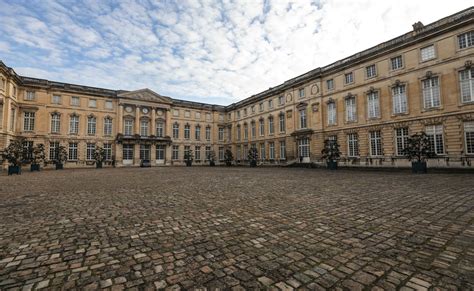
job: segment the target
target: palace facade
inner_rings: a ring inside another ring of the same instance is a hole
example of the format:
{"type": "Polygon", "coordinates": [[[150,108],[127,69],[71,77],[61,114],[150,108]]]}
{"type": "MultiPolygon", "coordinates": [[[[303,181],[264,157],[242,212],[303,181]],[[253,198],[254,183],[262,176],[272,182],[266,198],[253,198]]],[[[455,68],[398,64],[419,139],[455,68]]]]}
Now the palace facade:
{"type": "Polygon", "coordinates": [[[204,164],[209,153],[214,152],[218,161],[223,161],[225,149],[232,150],[237,163],[245,164],[249,147],[257,147],[262,164],[286,164],[298,161],[320,163],[324,139],[335,139],[341,145],[342,157],[340,163],[349,166],[407,166],[408,162],[400,155],[409,135],[423,130],[429,135],[437,158],[429,160],[429,166],[472,167],[474,157],[474,6],[465,10],[425,26],[419,22],[413,25],[412,31],[324,67],[320,67],[265,91],[228,106],[213,105],[179,100],[158,94],[148,89],[133,91],[111,90],[44,80],[19,75],[0,61],[0,152],[13,138],[26,137],[25,148],[37,143],[45,144],[48,158],[52,160],[59,145],[65,146],[69,154],[66,167],[93,166],[93,152],[97,146],[104,147],[108,162],[115,161],[117,166],[138,166],[142,160],[150,160],[153,165],[183,164],[184,151],[193,150],[195,164],[204,164]]]}

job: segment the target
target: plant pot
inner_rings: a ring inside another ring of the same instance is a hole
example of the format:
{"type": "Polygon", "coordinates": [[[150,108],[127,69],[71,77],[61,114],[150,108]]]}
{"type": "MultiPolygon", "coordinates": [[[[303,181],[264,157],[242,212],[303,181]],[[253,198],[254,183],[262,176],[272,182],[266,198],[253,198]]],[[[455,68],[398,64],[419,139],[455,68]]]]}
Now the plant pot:
{"type": "Polygon", "coordinates": [[[210,166],[213,167],[215,166],[215,162],[214,161],[210,161],[210,166]]]}
{"type": "Polygon", "coordinates": [[[191,167],[192,165],[192,161],[186,161],[186,165],[187,167],[191,167]]]}
{"type": "Polygon", "coordinates": [[[96,168],[102,168],[103,164],[102,162],[96,162],[96,168]]]}
{"type": "Polygon", "coordinates": [[[327,161],[327,168],[331,170],[337,170],[337,162],[335,161],[327,161]]]}
{"type": "Polygon", "coordinates": [[[250,167],[256,167],[257,165],[257,161],[255,160],[251,160],[250,163],[250,167]]]}
{"type": "Polygon", "coordinates": [[[19,166],[8,166],[8,175],[12,175],[15,174],[20,175],[21,173],[21,167],[19,166]]]}
{"type": "Polygon", "coordinates": [[[422,173],[426,174],[427,172],[427,163],[425,162],[412,162],[412,172],[415,173],[422,173]]]}
{"type": "Polygon", "coordinates": [[[63,164],[61,163],[56,163],[55,166],[56,166],[56,170],[62,170],[63,168],[63,164]]]}
{"type": "Polygon", "coordinates": [[[40,171],[40,165],[38,164],[31,164],[30,168],[31,172],[36,171],[40,171]]]}

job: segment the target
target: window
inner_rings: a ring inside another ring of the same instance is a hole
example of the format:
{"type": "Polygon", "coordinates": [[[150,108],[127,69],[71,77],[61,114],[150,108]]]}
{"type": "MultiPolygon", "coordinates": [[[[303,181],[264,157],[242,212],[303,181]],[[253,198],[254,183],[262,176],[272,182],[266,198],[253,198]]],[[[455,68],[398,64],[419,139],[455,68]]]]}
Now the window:
{"type": "Polygon", "coordinates": [[[163,137],[164,135],[164,123],[161,121],[157,121],[156,124],[156,136],[159,137],[163,137]]]}
{"type": "Polygon", "coordinates": [[[68,148],[68,160],[74,161],[78,159],[78,143],[76,142],[70,142],[68,148]]]}
{"type": "Polygon", "coordinates": [[[5,88],[5,84],[6,82],[4,78],[0,78],[0,89],[4,90],[5,88]]]}
{"type": "Polygon", "coordinates": [[[407,145],[409,135],[408,134],[408,128],[406,127],[402,128],[399,128],[395,129],[396,141],[396,154],[397,156],[401,156],[403,155],[403,151],[407,145]]]}
{"type": "Polygon", "coordinates": [[[264,136],[265,134],[265,126],[264,119],[260,119],[259,122],[259,134],[260,136],[264,136]]]}
{"type": "Polygon", "coordinates": [[[251,124],[251,137],[254,138],[256,137],[256,125],[255,121],[252,121],[251,124]]]}
{"type": "Polygon", "coordinates": [[[237,132],[237,140],[240,141],[241,139],[241,126],[239,125],[238,124],[236,128],[237,132]]]}
{"type": "Polygon", "coordinates": [[[210,113],[206,113],[206,120],[211,120],[211,114],[210,113]]]}
{"type": "Polygon", "coordinates": [[[69,124],[69,133],[72,134],[78,134],[79,130],[79,116],[75,115],[71,115],[70,117],[69,124]]]}
{"type": "Polygon", "coordinates": [[[149,134],[149,121],[145,119],[144,119],[140,121],[140,136],[145,137],[147,137],[149,134]]]}
{"type": "Polygon", "coordinates": [[[435,108],[440,106],[440,96],[439,81],[438,77],[433,77],[428,79],[422,80],[424,107],[426,109],[435,108]]]}
{"type": "Polygon", "coordinates": [[[24,112],[24,131],[34,131],[35,123],[35,112],[24,112]]]}
{"type": "Polygon", "coordinates": [[[206,140],[209,141],[211,140],[211,128],[212,127],[208,126],[207,125],[205,133],[206,137],[206,140]]]}
{"type": "Polygon", "coordinates": [[[95,144],[93,143],[87,143],[86,150],[86,159],[89,160],[94,160],[95,144]]]}
{"type": "Polygon", "coordinates": [[[255,105],[252,105],[251,108],[251,112],[254,113],[255,113],[255,105]]]}
{"type": "Polygon", "coordinates": [[[188,118],[191,117],[191,112],[187,110],[186,110],[184,114],[184,117],[188,118]]]}
{"type": "Polygon", "coordinates": [[[285,141],[280,141],[280,158],[281,160],[285,160],[286,158],[286,145],[285,141]]]}
{"type": "Polygon", "coordinates": [[[391,66],[391,70],[395,70],[400,69],[403,67],[403,63],[402,56],[397,56],[390,59],[391,66]]]}
{"type": "Polygon", "coordinates": [[[163,145],[157,145],[156,148],[156,160],[164,160],[165,158],[165,146],[163,145]]]}
{"type": "Polygon", "coordinates": [[[244,140],[248,140],[248,125],[246,124],[244,124],[244,140]]]}
{"type": "Polygon", "coordinates": [[[376,118],[380,117],[380,104],[379,95],[377,91],[372,91],[374,92],[369,92],[369,94],[367,96],[368,114],[368,118],[376,118]]]}
{"type": "Polygon", "coordinates": [[[273,142],[269,142],[269,158],[270,160],[274,160],[275,158],[275,143],[273,142]]]}
{"type": "Polygon", "coordinates": [[[376,71],[376,65],[374,64],[371,65],[366,67],[366,76],[368,79],[371,78],[375,77],[377,72],[376,71]]]}
{"type": "Polygon", "coordinates": [[[240,111],[241,110],[237,111],[237,118],[240,119],[241,118],[240,111]]]}
{"type": "Polygon", "coordinates": [[[244,116],[247,116],[247,108],[244,108],[243,111],[244,116]]]}
{"type": "Polygon", "coordinates": [[[25,96],[25,100],[29,101],[33,101],[35,98],[35,92],[33,91],[26,91],[25,96]]]}
{"type": "Polygon", "coordinates": [[[299,91],[299,98],[304,98],[305,96],[305,92],[304,88],[300,88],[299,91]]]}
{"type": "Polygon", "coordinates": [[[186,139],[190,139],[190,125],[188,124],[186,124],[184,128],[184,138],[186,139]]]}
{"type": "Polygon", "coordinates": [[[474,68],[470,68],[472,69],[467,69],[459,72],[460,86],[461,95],[461,99],[463,103],[470,102],[474,102],[474,68]]]}
{"type": "Polygon", "coordinates": [[[422,62],[425,61],[436,58],[434,45],[431,45],[420,49],[421,60],[422,62]]]}
{"type": "Polygon", "coordinates": [[[206,146],[205,149],[205,159],[207,162],[210,158],[211,152],[211,148],[210,146],[206,146]]]}
{"type": "Polygon", "coordinates": [[[56,160],[57,160],[59,145],[60,145],[59,142],[50,142],[49,153],[49,160],[53,161],[56,160]]]}
{"type": "Polygon", "coordinates": [[[113,105],[112,101],[106,101],[105,104],[105,108],[111,110],[109,109],[113,109],[113,105]]]}
{"type": "Polygon", "coordinates": [[[430,126],[426,126],[425,131],[428,136],[430,140],[431,149],[432,149],[435,154],[444,154],[444,149],[443,130],[443,126],[441,125],[434,125],[430,126]]]}
{"type": "Polygon", "coordinates": [[[219,161],[223,161],[224,159],[224,147],[219,147],[218,149],[219,161]]]}
{"type": "Polygon", "coordinates": [[[369,131],[370,139],[370,152],[371,156],[380,156],[382,155],[382,151],[381,132],[379,131],[371,131],[370,133],[369,131]]]}
{"type": "Polygon", "coordinates": [[[89,99],[88,106],[94,108],[98,107],[97,106],[97,100],[95,99],[89,99]]]}
{"type": "Polygon", "coordinates": [[[351,72],[346,74],[345,75],[345,84],[350,84],[354,82],[353,73],[351,72]]]}
{"type": "Polygon", "coordinates": [[[219,127],[218,130],[218,140],[220,141],[224,141],[224,129],[223,127],[219,127]]]}
{"type": "Polygon", "coordinates": [[[259,103],[259,110],[260,112],[264,111],[264,103],[262,102],[263,103],[259,103]]]}
{"type": "Polygon", "coordinates": [[[278,101],[279,105],[284,105],[285,102],[284,97],[285,96],[281,95],[278,97],[278,101]]]}
{"type": "Polygon", "coordinates": [[[31,160],[33,157],[33,153],[32,151],[34,143],[33,141],[24,141],[23,144],[23,158],[29,160],[31,160]]]}
{"type": "Polygon", "coordinates": [[[61,96],[59,95],[53,95],[52,103],[55,104],[61,104],[61,96]]]}
{"type": "Polygon", "coordinates": [[[179,115],[179,110],[178,109],[174,109],[173,112],[173,116],[178,117],[179,115]]]}
{"type": "Polygon", "coordinates": [[[465,122],[464,125],[465,139],[466,149],[466,153],[469,154],[474,154],[474,121],[469,121],[471,122],[465,122]]]}
{"type": "Polygon", "coordinates": [[[220,122],[224,121],[224,114],[219,114],[219,121],[222,121],[220,122]]]}
{"type": "Polygon", "coordinates": [[[354,96],[350,96],[345,99],[346,113],[346,121],[349,122],[354,122],[357,120],[356,105],[356,99],[354,96]]]}
{"type": "Polygon", "coordinates": [[[268,118],[268,122],[269,134],[272,135],[274,134],[274,119],[272,116],[268,118]]]}
{"type": "Polygon", "coordinates": [[[248,145],[244,145],[243,148],[243,160],[247,160],[248,158],[248,145]]]}
{"type": "Polygon", "coordinates": [[[285,132],[286,130],[285,117],[284,113],[281,113],[279,116],[279,131],[281,132],[285,132]]]}
{"type": "Polygon", "coordinates": [[[126,160],[133,160],[134,156],[134,145],[132,144],[124,144],[123,147],[123,159],[126,160]]]}
{"type": "Polygon", "coordinates": [[[299,121],[300,129],[304,129],[307,128],[307,123],[306,112],[306,108],[299,110],[299,121]]]}
{"type": "Polygon", "coordinates": [[[178,139],[179,137],[179,125],[178,123],[174,123],[173,126],[173,137],[174,139],[178,139]]]}
{"type": "Polygon", "coordinates": [[[195,118],[199,120],[201,119],[201,113],[199,112],[195,112],[195,118]]]}
{"type": "Polygon", "coordinates": [[[469,31],[471,32],[464,33],[458,36],[458,40],[459,48],[461,49],[470,47],[474,45],[474,31],[469,31]]]}
{"type": "Polygon", "coordinates": [[[94,116],[90,116],[88,117],[87,126],[87,134],[90,135],[95,135],[96,133],[96,117],[94,116]]]}
{"type": "Polygon", "coordinates": [[[172,159],[174,160],[178,160],[179,158],[179,146],[177,145],[173,145],[172,150],[172,159]]]}
{"type": "Polygon", "coordinates": [[[131,136],[133,133],[133,120],[129,119],[126,119],[124,122],[124,135],[129,136],[131,136]]]}
{"type": "Polygon", "coordinates": [[[196,161],[200,161],[201,159],[201,147],[199,146],[195,146],[195,150],[194,157],[196,161]]]}
{"type": "Polygon", "coordinates": [[[71,96],[71,105],[74,106],[80,106],[80,98],[76,96],[71,96]]]}
{"type": "Polygon", "coordinates": [[[198,125],[196,126],[195,127],[195,138],[196,140],[200,140],[201,131],[201,127],[198,125]]]}
{"type": "Polygon", "coordinates": [[[151,145],[143,144],[141,144],[140,147],[140,160],[150,160],[151,145]]]}
{"type": "Polygon", "coordinates": [[[105,136],[109,136],[112,135],[112,118],[108,117],[104,118],[104,134],[105,136]]]}
{"type": "Polygon", "coordinates": [[[328,125],[335,125],[336,123],[336,116],[337,118],[336,111],[336,106],[335,102],[331,102],[327,104],[328,118],[328,125]]]}
{"type": "Polygon", "coordinates": [[[17,88],[14,84],[13,86],[13,96],[16,97],[17,93],[17,88]]]}
{"type": "Polygon", "coordinates": [[[268,108],[271,109],[273,108],[273,99],[269,99],[271,100],[268,100],[268,108]]]}
{"type": "Polygon", "coordinates": [[[310,157],[309,138],[303,138],[298,140],[298,153],[299,157],[304,157],[302,158],[309,157],[310,157]]]}
{"type": "Polygon", "coordinates": [[[242,153],[241,152],[241,146],[239,145],[237,146],[236,147],[236,160],[239,161],[241,160],[242,153]]]}
{"type": "Polygon", "coordinates": [[[60,114],[58,113],[53,113],[51,116],[51,132],[54,133],[59,133],[60,131],[60,114]]]}
{"type": "Polygon", "coordinates": [[[328,92],[329,90],[333,90],[334,88],[334,80],[332,79],[330,79],[326,81],[327,88],[328,92]]]}
{"type": "Polygon", "coordinates": [[[265,144],[266,143],[261,143],[260,146],[260,158],[261,160],[265,160],[266,159],[265,144]]]}
{"type": "Polygon", "coordinates": [[[393,113],[396,114],[400,114],[407,113],[407,100],[406,89],[406,85],[402,84],[403,85],[397,85],[393,87],[392,88],[393,108],[393,113]]]}
{"type": "Polygon", "coordinates": [[[351,133],[347,135],[348,145],[348,156],[351,157],[357,157],[359,154],[358,137],[357,133],[351,133]]]}

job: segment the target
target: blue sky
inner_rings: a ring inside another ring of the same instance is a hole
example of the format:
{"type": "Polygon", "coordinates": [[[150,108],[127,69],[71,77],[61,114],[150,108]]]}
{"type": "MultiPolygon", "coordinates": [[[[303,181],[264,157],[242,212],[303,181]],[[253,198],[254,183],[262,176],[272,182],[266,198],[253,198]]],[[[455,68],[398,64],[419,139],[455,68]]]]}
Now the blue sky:
{"type": "Polygon", "coordinates": [[[411,30],[411,25],[419,20],[426,24],[470,6],[471,1],[381,1],[323,0],[319,1],[249,0],[234,1],[222,0],[159,1],[57,0],[0,0],[0,59],[23,75],[59,81],[113,89],[133,90],[147,87],[161,94],[177,98],[225,105],[250,96],[314,68],[325,65],[411,30]]]}

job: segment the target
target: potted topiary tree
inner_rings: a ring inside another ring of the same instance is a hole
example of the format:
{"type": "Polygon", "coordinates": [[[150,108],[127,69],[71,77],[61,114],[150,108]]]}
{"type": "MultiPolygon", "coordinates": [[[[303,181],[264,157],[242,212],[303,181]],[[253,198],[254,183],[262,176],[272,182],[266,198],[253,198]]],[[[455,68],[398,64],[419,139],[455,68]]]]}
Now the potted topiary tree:
{"type": "Polygon", "coordinates": [[[427,173],[427,165],[426,161],[430,158],[432,158],[436,156],[432,149],[430,139],[428,135],[424,132],[414,134],[407,139],[407,143],[406,147],[402,150],[402,154],[410,161],[412,162],[412,173],[427,173]]]}
{"type": "Polygon", "coordinates": [[[337,161],[340,157],[341,153],[339,149],[339,145],[336,140],[330,140],[326,139],[324,142],[324,147],[321,152],[322,154],[322,158],[326,160],[327,168],[331,170],[336,170],[337,168],[337,161]]]}
{"type": "Polygon", "coordinates": [[[30,149],[29,148],[31,159],[31,171],[40,171],[40,167],[41,163],[44,163],[46,158],[45,155],[45,148],[44,144],[37,144],[30,149]]]}
{"type": "Polygon", "coordinates": [[[210,152],[209,153],[207,159],[209,160],[209,164],[211,167],[215,166],[215,153],[216,152],[212,151],[210,152]]]}
{"type": "Polygon", "coordinates": [[[103,162],[105,158],[105,151],[103,147],[97,146],[94,152],[94,159],[96,162],[96,168],[102,168],[103,162]]]}
{"type": "Polygon", "coordinates": [[[59,145],[59,146],[56,150],[55,160],[54,161],[56,168],[56,170],[62,170],[63,168],[64,163],[67,159],[67,151],[65,147],[61,145],[59,145]]]}
{"type": "Polygon", "coordinates": [[[8,175],[17,174],[21,174],[21,162],[24,156],[24,149],[23,145],[24,141],[24,138],[18,138],[20,139],[12,140],[5,150],[3,154],[3,158],[7,160],[9,164],[8,169],[8,175]]]}
{"type": "Polygon", "coordinates": [[[227,148],[224,154],[224,158],[226,166],[230,166],[232,165],[233,157],[232,151],[228,149],[227,148]]]}
{"type": "Polygon", "coordinates": [[[252,167],[256,167],[257,165],[258,156],[258,152],[256,148],[252,147],[251,147],[248,152],[248,158],[250,162],[250,166],[252,167]]]}
{"type": "Polygon", "coordinates": [[[184,154],[184,159],[187,167],[188,165],[188,167],[192,166],[193,158],[193,154],[192,150],[186,150],[184,154]]]}

